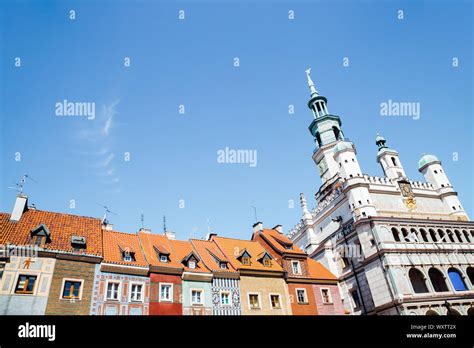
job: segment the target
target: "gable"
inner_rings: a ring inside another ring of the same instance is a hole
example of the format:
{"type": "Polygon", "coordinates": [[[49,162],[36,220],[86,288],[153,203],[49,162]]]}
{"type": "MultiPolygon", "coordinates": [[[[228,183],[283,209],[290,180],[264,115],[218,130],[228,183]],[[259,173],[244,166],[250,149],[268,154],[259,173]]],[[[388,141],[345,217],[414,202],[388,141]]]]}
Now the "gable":
{"type": "Polygon", "coordinates": [[[45,224],[41,224],[38,226],[30,232],[31,236],[39,236],[50,237],[51,233],[45,224]]]}

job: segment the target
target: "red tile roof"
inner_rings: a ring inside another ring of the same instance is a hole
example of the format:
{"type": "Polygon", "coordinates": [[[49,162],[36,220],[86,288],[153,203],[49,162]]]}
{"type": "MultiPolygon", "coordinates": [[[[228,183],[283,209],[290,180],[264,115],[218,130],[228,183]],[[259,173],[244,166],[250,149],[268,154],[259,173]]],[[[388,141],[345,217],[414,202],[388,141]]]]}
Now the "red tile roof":
{"type": "Polygon", "coordinates": [[[238,270],[246,270],[244,269],[263,271],[276,271],[283,272],[282,267],[273,259],[270,266],[264,266],[263,263],[258,260],[258,256],[259,256],[266,251],[258,242],[245,240],[221,237],[214,237],[213,240],[229,260],[233,267],[238,270]],[[243,252],[244,248],[250,255],[250,265],[244,265],[239,259],[239,255],[243,252]]]}
{"type": "Polygon", "coordinates": [[[16,224],[12,222],[10,222],[10,214],[4,213],[0,213],[0,244],[4,245],[8,243],[12,238],[16,224]]]}
{"type": "Polygon", "coordinates": [[[214,272],[237,273],[236,270],[232,266],[227,257],[223,254],[214,241],[200,240],[192,239],[191,242],[198,254],[201,259],[207,268],[214,272]],[[227,262],[227,269],[220,269],[220,262],[227,262]]]}
{"type": "Polygon", "coordinates": [[[337,280],[336,276],[333,274],[320,263],[308,257],[308,255],[298,247],[289,239],[285,236],[277,231],[272,229],[264,229],[253,234],[253,238],[255,238],[257,234],[266,242],[271,246],[281,255],[289,255],[300,258],[302,257],[306,257],[308,268],[308,278],[320,280],[337,280]]]}
{"type": "MultiPolygon", "coordinates": [[[[190,269],[182,262],[190,253],[195,251],[191,243],[187,241],[170,240],[165,235],[161,235],[143,232],[139,232],[139,236],[147,262],[152,265],[161,267],[179,269],[189,272],[204,273],[210,273],[202,261],[199,261],[194,269],[190,269]],[[157,250],[163,252],[165,249],[168,254],[169,252],[168,262],[162,262],[158,259],[157,250]]],[[[196,252],[196,256],[199,258],[196,252]]]]}
{"type": "Polygon", "coordinates": [[[326,268],[320,263],[308,257],[307,260],[308,266],[308,270],[311,278],[321,280],[337,280],[337,277],[326,268]]]}
{"type": "Polygon", "coordinates": [[[103,256],[102,241],[102,227],[101,220],[97,218],[79,216],[68,214],[51,212],[33,209],[29,209],[23,213],[19,222],[9,222],[10,214],[2,213],[0,217],[0,240],[3,244],[10,243],[16,245],[23,246],[32,244],[31,232],[43,224],[50,232],[50,242],[44,245],[44,250],[51,250],[99,256],[103,256]],[[78,236],[86,238],[86,248],[78,252],[74,250],[71,244],[71,236],[78,236]]]}
{"type": "Polygon", "coordinates": [[[103,231],[103,240],[104,262],[123,265],[142,266],[149,266],[145,258],[140,245],[138,235],[114,231],[103,231]],[[134,261],[123,261],[123,251],[128,251],[132,253],[135,259],[134,261]]]}
{"type": "Polygon", "coordinates": [[[275,249],[281,254],[286,253],[298,254],[302,255],[308,255],[298,247],[289,239],[285,236],[277,231],[272,229],[265,229],[257,232],[275,249]]]}

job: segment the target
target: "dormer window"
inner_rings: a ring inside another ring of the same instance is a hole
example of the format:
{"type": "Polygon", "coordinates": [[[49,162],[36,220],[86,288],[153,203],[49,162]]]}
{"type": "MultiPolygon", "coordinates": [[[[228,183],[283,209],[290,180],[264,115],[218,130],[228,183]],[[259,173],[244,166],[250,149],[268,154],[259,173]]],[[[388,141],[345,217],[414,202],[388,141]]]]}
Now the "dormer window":
{"type": "Polygon", "coordinates": [[[134,253],[129,251],[123,251],[122,253],[122,257],[123,261],[127,262],[131,262],[135,261],[134,253]]]}
{"type": "Polygon", "coordinates": [[[270,254],[267,252],[265,251],[258,256],[257,255],[257,260],[261,262],[265,267],[271,267],[272,263],[272,258],[270,254]]]}
{"type": "Polygon", "coordinates": [[[301,273],[301,269],[300,262],[298,261],[292,261],[292,268],[293,274],[300,275],[301,275],[302,271],[301,273]]]}
{"type": "Polygon", "coordinates": [[[251,256],[247,250],[245,249],[244,249],[237,258],[242,264],[242,265],[249,266],[251,263],[251,256]]]}
{"type": "Polygon", "coordinates": [[[224,262],[220,262],[219,267],[220,265],[220,269],[227,269],[227,264],[224,262]]]}
{"type": "Polygon", "coordinates": [[[72,236],[71,239],[71,245],[76,253],[81,251],[81,249],[86,249],[87,244],[86,243],[86,237],[80,236],[72,236]]]}
{"type": "Polygon", "coordinates": [[[160,262],[164,263],[168,262],[168,257],[165,255],[160,255],[160,262]]]}
{"type": "Polygon", "coordinates": [[[196,262],[194,260],[190,260],[188,263],[188,267],[191,269],[195,269],[196,267],[196,262]]]}
{"type": "Polygon", "coordinates": [[[38,247],[42,248],[44,247],[46,243],[50,242],[50,236],[51,234],[47,227],[43,224],[42,224],[30,232],[32,244],[38,247]]]}

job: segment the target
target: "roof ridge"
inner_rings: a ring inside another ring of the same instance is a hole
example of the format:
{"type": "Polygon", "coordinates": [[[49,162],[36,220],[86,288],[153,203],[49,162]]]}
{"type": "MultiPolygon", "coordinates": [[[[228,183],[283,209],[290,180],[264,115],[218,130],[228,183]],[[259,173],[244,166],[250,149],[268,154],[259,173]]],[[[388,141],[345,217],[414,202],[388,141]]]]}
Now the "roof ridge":
{"type": "MultiPolygon", "coordinates": [[[[28,209],[24,212],[26,213],[31,212],[39,212],[52,214],[57,215],[64,215],[73,217],[89,219],[101,221],[101,219],[100,218],[82,215],[73,214],[69,213],[61,212],[57,212],[45,210],[43,210],[35,208],[36,209],[28,209]]],[[[10,215],[12,214],[7,214],[10,215]]]]}

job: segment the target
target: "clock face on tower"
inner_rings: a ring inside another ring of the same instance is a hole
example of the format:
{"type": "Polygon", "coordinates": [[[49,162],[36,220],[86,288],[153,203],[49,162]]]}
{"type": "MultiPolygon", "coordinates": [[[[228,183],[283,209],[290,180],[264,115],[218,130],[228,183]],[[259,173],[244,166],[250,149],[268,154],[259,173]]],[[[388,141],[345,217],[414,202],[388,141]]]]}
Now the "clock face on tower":
{"type": "Polygon", "coordinates": [[[327,163],[325,159],[326,158],[322,158],[320,162],[318,164],[318,168],[321,176],[326,172],[328,168],[327,163]]]}
{"type": "Polygon", "coordinates": [[[399,186],[402,194],[402,196],[407,197],[411,197],[413,196],[413,192],[411,186],[408,182],[399,182],[399,186]]]}

